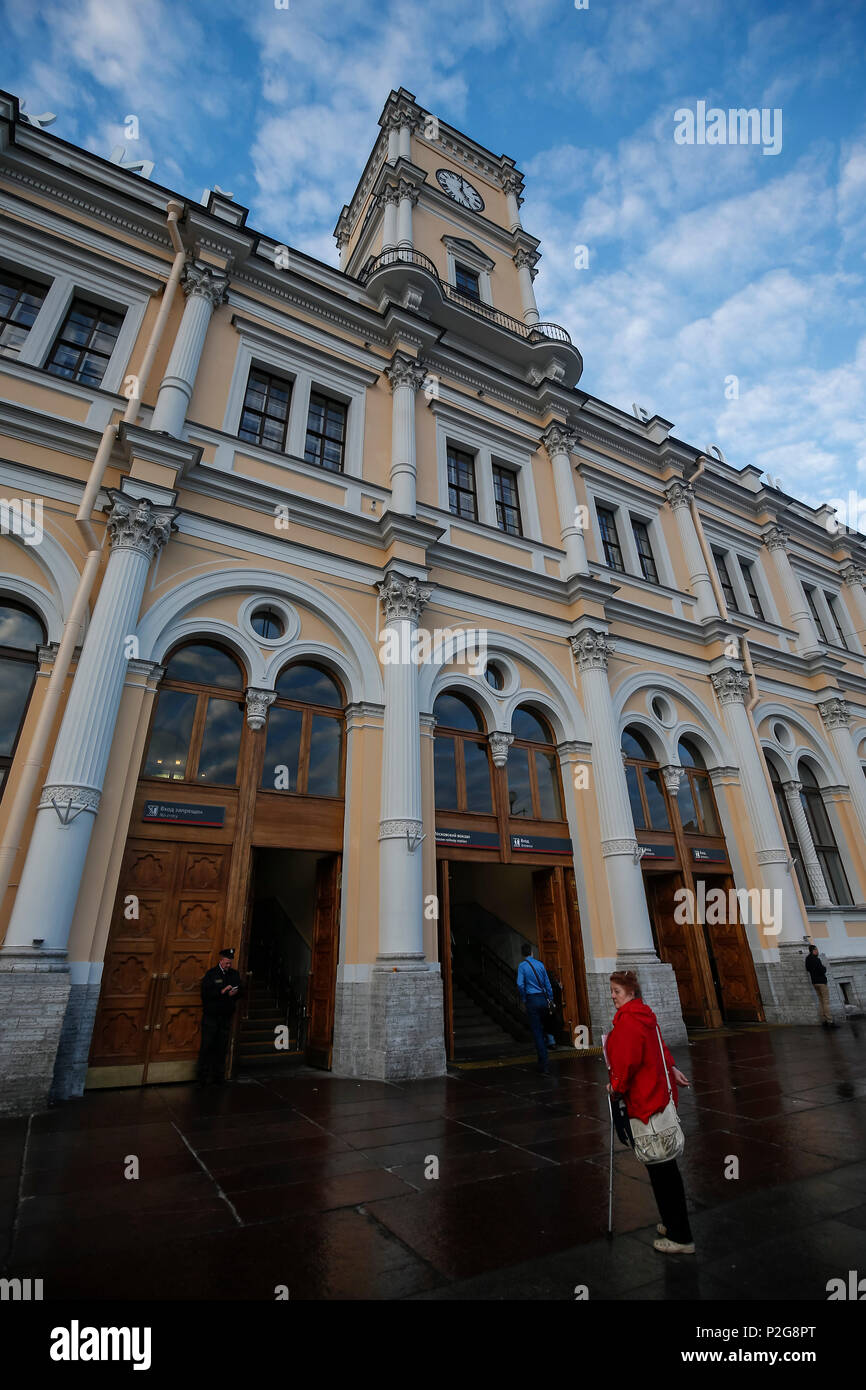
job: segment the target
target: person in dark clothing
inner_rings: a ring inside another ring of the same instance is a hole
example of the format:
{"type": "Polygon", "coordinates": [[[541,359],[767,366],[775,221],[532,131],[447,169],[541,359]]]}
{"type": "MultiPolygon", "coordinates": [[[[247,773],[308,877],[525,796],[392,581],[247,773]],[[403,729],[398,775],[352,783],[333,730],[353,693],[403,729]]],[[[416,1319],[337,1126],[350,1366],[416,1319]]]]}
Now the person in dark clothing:
{"type": "Polygon", "coordinates": [[[233,1015],[241,984],[240,974],[233,968],[234,949],[229,947],[220,951],[218,964],[206,972],[201,981],[202,1017],[202,1036],[197,1068],[197,1085],[206,1086],[211,1076],[219,1084],[225,1081],[225,1062],[233,1015]]]}
{"type": "Polygon", "coordinates": [[[532,959],[532,945],[525,941],[522,948],[523,959],[517,969],[517,985],[521,1001],[526,1009],[537,1053],[539,1071],[550,1076],[546,1038],[550,1032],[551,1020],[550,1006],[554,1001],[553,989],[543,962],[532,959]]]}
{"type": "Polygon", "coordinates": [[[805,959],[805,967],[819,1000],[823,1027],[835,1027],[829,1003],[829,992],[826,969],[820,958],[817,945],[811,944],[805,959]]]}
{"type": "MultiPolygon", "coordinates": [[[[677,1085],[689,1085],[687,1078],[676,1066],[665,1044],[660,1045],[656,1015],[642,1000],[637,976],[631,971],[616,971],[610,976],[611,998],[616,1010],[612,1030],[605,1040],[605,1053],[610,1072],[608,1090],[624,1095],[628,1116],[646,1122],[669,1104],[668,1080],[665,1074],[666,1062],[674,1105],[678,1099],[677,1085]]],[[[647,1171],[661,1218],[657,1226],[660,1237],[653,1242],[655,1250],[667,1254],[694,1254],[695,1247],[689,1222],[684,1188],[676,1159],[647,1165],[647,1171]]]]}

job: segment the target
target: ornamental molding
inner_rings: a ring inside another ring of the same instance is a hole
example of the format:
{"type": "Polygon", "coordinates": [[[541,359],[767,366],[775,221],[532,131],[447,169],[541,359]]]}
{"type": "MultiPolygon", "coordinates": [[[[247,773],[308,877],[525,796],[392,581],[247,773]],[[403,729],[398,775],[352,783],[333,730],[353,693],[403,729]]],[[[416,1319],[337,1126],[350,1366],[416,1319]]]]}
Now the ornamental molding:
{"type": "Polygon", "coordinates": [[[710,679],[719,702],[722,706],[745,702],[746,695],[749,690],[750,684],[749,678],[744,672],[728,666],[721,671],[710,673],[710,679]]]}
{"type": "Polygon", "coordinates": [[[515,195],[519,206],[523,203],[522,193],[524,186],[524,178],[514,168],[506,167],[499,172],[498,181],[503,191],[507,196],[510,192],[515,195]]]}
{"type": "Polygon", "coordinates": [[[393,391],[402,386],[407,386],[416,391],[423,386],[428,374],[427,369],[420,361],[412,358],[404,352],[398,351],[384,370],[393,391]]]}
{"type": "Polygon", "coordinates": [[[559,423],[552,423],[542,434],[541,441],[551,459],[556,455],[561,454],[571,455],[577,451],[579,440],[575,431],[566,426],[559,423]]]}
{"type": "Polygon", "coordinates": [[[788,852],[783,849],[768,849],[757,852],[756,858],[759,865],[780,864],[788,865],[793,861],[790,861],[788,852]]]}
{"type": "Polygon", "coordinates": [[[850,710],[846,700],[842,698],[834,698],[823,702],[819,702],[817,708],[826,727],[830,730],[840,728],[848,728],[851,720],[850,710]]]}
{"type": "Polygon", "coordinates": [[[534,271],[540,259],[540,253],[521,248],[515,254],[512,258],[513,262],[518,270],[528,268],[534,271]]]}
{"type": "Polygon", "coordinates": [[[673,510],[683,507],[690,507],[695,495],[693,484],[674,480],[664,491],[664,495],[668,503],[673,510]]]}
{"type": "Polygon", "coordinates": [[[799,794],[802,790],[802,782],[796,779],[790,779],[785,781],[781,784],[786,796],[789,800],[794,799],[799,799],[799,794]]]}
{"type": "Polygon", "coordinates": [[[386,183],[375,197],[374,201],[377,206],[384,206],[388,204],[398,205],[400,198],[399,186],[395,184],[386,183]]]}
{"type": "Polygon", "coordinates": [[[781,550],[787,550],[790,540],[790,533],[780,526],[775,526],[761,536],[762,542],[766,546],[771,553],[781,550]]]}
{"type": "Polygon", "coordinates": [[[853,562],[851,562],[841,570],[841,576],[845,584],[852,588],[858,585],[866,587],[866,569],[853,562]]]}
{"type": "Polygon", "coordinates": [[[709,770],[709,775],[711,780],[714,784],[718,781],[729,780],[735,782],[739,782],[739,768],[731,766],[718,766],[709,770]]]}
{"type": "Polygon", "coordinates": [[[630,855],[636,864],[647,851],[640,846],[636,839],[623,838],[603,841],[601,845],[603,857],[622,856],[630,855]]]}
{"type": "Polygon", "coordinates": [[[391,819],[380,821],[378,835],[379,840],[392,839],[417,838],[423,830],[423,821],[419,819],[407,819],[391,819]]]}
{"type": "Polygon", "coordinates": [[[168,540],[173,530],[178,530],[175,519],[179,514],[178,509],[155,506],[147,498],[135,499],[113,489],[107,489],[111,505],[108,511],[107,527],[109,532],[111,551],[131,549],[145,556],[150,562],[168,540]]]}
{"type": "Polygon", "coordinates": [[[200,296],[208,300],[214,310],[226,302],[229,283],[229,277],[227,273],[213,266],[197,261],[186,262],[182,282],[184,294],[188,299],[194,296],[200,296]]]}
{"type": "Polygon", "coordinates": [[[616,648],[616,640],[601,630],[587,629],[577,635],[569,637],[569,641],[580,672],[591,670],[607,670],[609,658],[616,648]]]}
{"type": "MultiPolygon", "coordinates": [[[[165,250],[165,232],[164,219],[155,230],[129,217],[118,215],[113,209],[117,205],[113,200],[104,202],[74,195],[60,184],[35,177],[7,162],[4,166],[4,177],[28,186],[38,194],[56,202],[64,203],[94,217],[101,224],[109,223],[144,240],[150,241],[165,250]]],[[[164,214],[154,209],[154,213],[164,218],[164,214]]],[[[135,180],[140,183],[138,176],[134,175],[135,180]]],[[[119,170],[123,166],[112,166],[119,170]]]]}
{"type": "Polygon", "coordinates": [[[669,793],[673,796],[677,795],[684,773],[684,769],[681,765],[672,764],[661,767],[661,770],[665,785],[669,793]]]}
{"type": "Polygon", "coordinates": [[[99,808],[102,792],[94,788],[65,784],[46,784],[43,788],[38,805],[38,809],[54,809],[64,825],[75,818],[82,812],[86,811],[96,815],[99,808]],[[75,814],[70,814],[74,806],[75,814]]]}
{"type": "Polygon", "coordinates": [[[417,623],[424,605],[429,599],[432,593],[432,587],[425,586],[415,577],[407,577],[392,571],[387,576],[385,580],[376,584],[384,611],[386,624],[394,621],[405,620],[417,623]]]}
{"type": "Polygon", "coordinates": [[[489,743],[494,766],[500,768],[507,766],[508,751],[514,740],[514,734],[501,731],[493,731],[489,736],[489,743]]]}
{"type": "Polygon", "coordinates": [[[254,731],[262,729],[266,722],[268,709],[276,698],[276,692],[254,687],[248,687],[246,691],[246,718],[249,728],[254,731]]]}

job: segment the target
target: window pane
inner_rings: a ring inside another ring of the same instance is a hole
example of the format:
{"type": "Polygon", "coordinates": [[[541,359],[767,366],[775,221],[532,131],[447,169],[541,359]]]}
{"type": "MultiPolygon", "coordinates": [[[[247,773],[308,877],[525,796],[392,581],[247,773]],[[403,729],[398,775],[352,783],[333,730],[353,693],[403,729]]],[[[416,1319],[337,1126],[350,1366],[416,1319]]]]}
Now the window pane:
{"type": "Polygon", "coordinates": [[[340,778],[342,739],[342,720],[322,715],[312,715],[312,721],[307,788],[307,794],[314,796],[336,796],[340,794],[340,778]]]}
{"type": "Polygon", "coordinates": [[[266,746],[261,785],[263,789],[297,791],[300,742],[303,711],[274,706],[269,710],[266,746]]]}
{"type": "Polygon", "coordinates": [[[286,668],[280,675],[275,686],[278,697],[286,699],[333,708],[342,708],[343,698],[335,681],[330,675],[316,667],[303,664],[297,664],[286,668]]]}
{"type": "Polygon", "coordinates": [[[801,797],[814,841],[818,845],[833,846],[836,841],[820,793],[814,793],[802,792],[801,797]]]}
{"type": "Polygon", "coordinates": [[[542,819],[558,820],[563,818],[559,792],[557,759],[556,754],[535,750],[535,763],[539,794],[539,812],[542,819]]]}
{"type": "Polygon", "coordinates": [[[438,724],[445,727],[460,729],[473,732],[484,730],[484,724],[479,714],[469,702],[455,695],[446,693],[438,696],[434,704],[433,712],[438,724]]]}
{"type": "Polygon", "coordinates": [[[165,689],[160,692],[143,775],[171,780],[185,780],[191,733],[197,698],[194,693],[165,689]]]}
{"type": "Polygon", "coordinates": [[[0,658],[0,755],[7,756],[11,754],[25,710],[35,675],[35,663],[7,658],[0,658]]]}
{"type": "Polygon", "coordinates": [[[655,756],[647,740],[640,733],[628,727],[623,733],[621,741],[622,750],[626,756],[656,762],[655,756]]]}
{"type": "Polygon", "coordinates": [[[242,686],[241,672],[236,662],[225,652],[208,644],[193,644],[182,648],[171,657],[166,668],[166,678],[185,682],[240,690],[242,686]]]}
{"type": "Polygon", "coordinates": [[[694,781],[694,788],[700,804],[700,809],[704,827],[704,833],[708,835],[721,835],[722,831],[717,818],[710,781],[707,777],[695,776],[694,781]]]}
{"type": "Polygon", "coordinates": [[[508,753],[507,773],[510,816],[533,818],[529,767],[529,749],[512,746],[508,753]]]}
{"type": "Polygon", "coordinates": [[[818,855],[831,896],[836,904],[847,904],[853,901],[851,891],[847,881],[838,851],[834,850],[820,850],[818,855]]]}
{"type": "Polygon", "coordinates": [[[632,765],[625,765],[625,772],[635,830],[646,829],[644,814],[640,795],[638,777],[638,769],[632,765]]]}
{"type": "Polygon", "coordinates": [[[533,712],[524,707],[519,707],[514,713],[512,720],[512,732],[515,738],[531,742],[548,743],[552,742],[550,732],[540,717],[533,712]]]}
{"type": "Polygon", "coordinates": [[[661,772],[657,770],[643,769],[644,782],[650,819],[651,828],[657,830],[668,830],[670,826],[664,794],[661,772]]]}
{"type": "Polygon", "coordinates": [[[436,735],[434,742],[434,764],[435,804],[437,809],[456,810],[458,806],[455,749],[455,739],[436,735]]]}
{"type": "Polygon", "coordinates": [[[243,707],[238,701],[215,698],[210,698],[208,702],[202,746],[198,764],[197,781],[218,785],[234,785],[236,781],[238,757],[243,720],[243,707]]]}
{"type": "Polygon", "coordinates": [[[492,800],[489,765],[486,745],[479,744],[467,739],[463,741],[466,787],[466,810],[481,813],[492,813],[492,800]]]}
{"type": "Polygon", "coordinates": [[[33,614],[13,606],[0,604],[0,647],[8,647],[35,652],[35,648],[44,642],[45,634],[41,623],[33,614]]]}
{"type": "Polygon", "coordinates": [[[693,800],[691,783],[688,775],[684,773],[677,792],[677,801],[682,827],[685,833],[696,834],[700,832],[700,828],[697,811],[693,800]]]}

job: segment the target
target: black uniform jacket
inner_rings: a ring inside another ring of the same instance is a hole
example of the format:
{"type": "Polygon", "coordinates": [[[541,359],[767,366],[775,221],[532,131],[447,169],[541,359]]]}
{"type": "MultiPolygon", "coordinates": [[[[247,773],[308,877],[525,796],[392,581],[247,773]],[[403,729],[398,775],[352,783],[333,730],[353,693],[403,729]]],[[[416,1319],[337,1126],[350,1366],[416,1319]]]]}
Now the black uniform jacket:
{"type": "Polygon", "coordinates": [[[239,995],[222,994],[221,991],[227,986],[236,986],[241,988],[241,977],[235,969],[231,968],[223,972],[218,965],[205,972],[201,982],[201,993],[203,1012],[206,1016],[231,1017],[239,995]]]}
{"type": "Polygon", "coordinates": [[[805,959],[805,967],[810,977],[813,984],[826,984],[827,980],[826,969],[819,957],[809,953],[805,959]]]}

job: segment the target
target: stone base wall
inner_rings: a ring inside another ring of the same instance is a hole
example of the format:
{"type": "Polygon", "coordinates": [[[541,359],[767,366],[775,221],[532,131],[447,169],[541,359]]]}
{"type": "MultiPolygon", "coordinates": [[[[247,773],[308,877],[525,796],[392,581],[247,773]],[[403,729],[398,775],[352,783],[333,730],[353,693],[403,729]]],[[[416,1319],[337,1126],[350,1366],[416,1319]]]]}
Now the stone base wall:
{"type": "Polygon", "coordinates": [[[835,1020],[841,1020],[847,1017],[858,1017],[866,1014],[866,957],[854,957],[824,958],[827,970],[831,1011],[835,1020]],[[842,987],[843,983],[847,987],[844,993],[842,987]]]}
{"type": "Polygon", "coordinates": [[[52,1086],[55,1065],[70,989],[69,965],[65,962],[34,960],[33,956],[2,955],[0,959],[0,1114],[23,1114],[47,1109],[52,1086]]]}
{"type": "Polygon", "coordinates": [[[444,1075],[446,1071],[442,980],[438,970],[374,969],[368,982],[337,982],[333,1068],[336,1074],[386,1080],[405,1080],[444,1075]]]}
{"type": "Polygon", "coordinates": [[[69,998],[63,1023],[53,1078],[52,1099],[61,1100],[83,1095],[93,1030],[100,993],[100,982],[81,984],[73,984],[70,989],[69,998]]]}
{"type": "Polygon", "coordinates": [[[819,1021],[817,997],[805,969],[806,946],[779,944],[779,962],[755,962],[755,968],[766,1021],[770,1023],[797,1024],[812,1024],[819,1021]]]}
{"type": "MultiPolygon", "coordinates": [[[[687,1032],[683,1017],[677,985],[673,967],[660,961],[652,952],[627,952],[617,958],[616,969],[632,970],[637,974],[644,1000],[656,1015],[663,1038],[670,1047],[687,1041],[687,1032]]],[[[586,979],[591,1019],[591,1041],[593,1046],[601,1046],[601,1034],[610,1030],[614,1011],[610,996],[609,971],[601,973],[587,973],[586,979]]]]}

